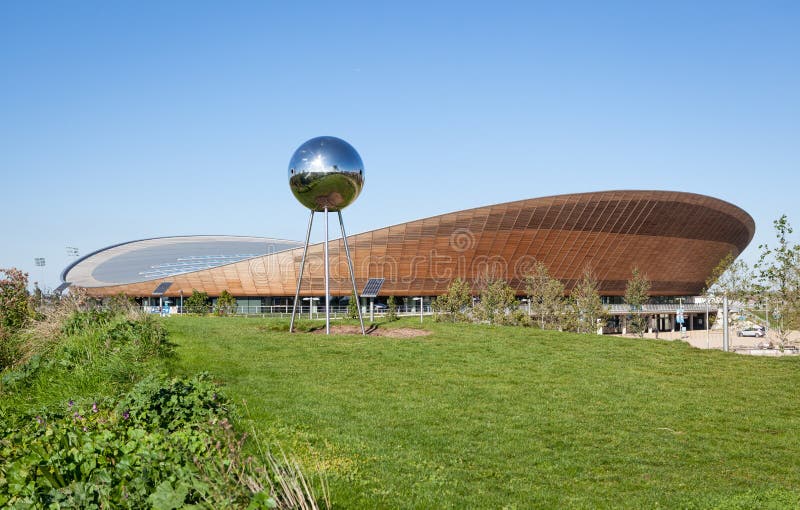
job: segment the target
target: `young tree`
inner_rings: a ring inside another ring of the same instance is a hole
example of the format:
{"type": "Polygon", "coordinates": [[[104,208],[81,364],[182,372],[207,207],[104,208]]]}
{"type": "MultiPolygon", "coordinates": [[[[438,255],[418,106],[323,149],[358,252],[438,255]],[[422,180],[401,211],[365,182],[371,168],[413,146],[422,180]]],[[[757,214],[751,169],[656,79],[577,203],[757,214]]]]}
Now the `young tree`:
{"type": "Polygon", "coordinates": [[[773,222],[778,243],[774,249],[765,244],[759,246],[762,252],[756,267],[777,320],[776,328],[782,345],[787,341],[789,333],[793,330],[800,329],[800,245],[791,243],[788,238],[793,231],[786,214],[773,222]]]}
{"type": "Polygon", "coordinates": [[[525,277],[525,282],[526,292],[532,309],[539,319],[541,329],[546,329],[546,327],[557,322],[558,315],[563,311],[564,293],[564,285],[557,279],[550,276],[547,267],[541,262],[537,261],[531,273],[525,277]]]}
{"type": "Polygon", "coordinates": [[[359,315],[358,316],[359,311],[358,309],[359,303],[354,292],[350,297],[348,302],[347,313],[348,318],[353,319],[358,319],[359,315]]]}
{"type": "Polygon", "coordinates": [[[397,320],[398,316],[397,315],[397,307],[396,298],[393,296],[389,296],[387,303],[387,309],[386,318],[388,321],[392,321],[397,320]]]}
{"type": "Polygon", "coordinates": [[[210,300],[208,294],[205,292],[200,292],[195,289],[194,288],[192,294],[184,301],[184,307],[187,313],[198,314],[203,315],[209,312],[209,308],[210,300]]]}
{"type": "Polygon", "coordinates": [[[627,283],[624,297],[626,302],[630,307],[631,314],[628,322],[631,332],[640,337],[643,337],[647,326],[648,317],[641,313],[643,305],[648,301],[651,284],[644,274],[643,276],[637,267],[632,270],[632,277],[627,283]]]}
{"type": "Polygon", "coordinates": [[[215,307],[215,314],[220,316],[224,316],[229,315],[235,313],[237,304],[235,299],[227,290],[223,290],[219,297],[217,299],[215,307]]]}
{"type": "Polygon", "coordinates": [[[514,290],[503,280],[497,280],[486,278],[480,297],[480,302],[476,308],[476,313],[479,320],[487,321],[491,324],[498,322],[504,322],[505,316],[509,310],[515,308],[517,304],[514,290]]]}
{"type": "Polygon", "coordinates": [[[439,321],[444,314],[450,322],[455,322],[462,321],[466,319],[465,311],[469,306],[471,302],[471,290],[469,284],[463,281],[459,278],[455,278],[451,283],[446,292],[433,300],[432,307],[437,313],[436,317],[439,321]]]}
{"type": "Polygon", "coordinates": [[[580,333],[592,333],[596,332],[598,320],[604,318],[606,314],[606,310],[602,303],[598,290],[598,284],[591,270],[588,267],[584,272],[582,277],[571,291],[570,296],[570,316],[571,328],[580,333]]]}
{"type": "Polygon", "coordinates": [[[744,302],[756,294],[757,290],[754,285],[755,276],[745,261],[736,259],[730,251],[717,265],[712,271],[709,277],[706,281],[706,289],[704,293],[709,296],[718,297],[726,296],[731,300],[744,302]]]}

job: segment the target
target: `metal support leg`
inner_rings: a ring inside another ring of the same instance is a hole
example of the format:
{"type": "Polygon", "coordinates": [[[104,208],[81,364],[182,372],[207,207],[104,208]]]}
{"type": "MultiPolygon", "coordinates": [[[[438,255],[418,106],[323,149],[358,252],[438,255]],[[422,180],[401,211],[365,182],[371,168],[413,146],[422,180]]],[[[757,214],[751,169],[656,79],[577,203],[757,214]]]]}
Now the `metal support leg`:
{"type": "Polygon", "coordinates": [[[303,253],[301,260],[297,285],[293,308],[290,323],[289,333],[293,332],[293,328],[298,302],[305,262],[309,245],[310,236],[314,215],[313,209],[310,214],[305,241],[303,253]]]}
{"type": "Polygon", "coordinates": [[[341,230],[343,243],[344,245],[350,274],[353,287],[354,297],[357,304],[358,314],[362,332],[362,336],[366,334],[362,315],[361,306],[358,294],[352,261],[347,241],[347,237],[342,216],[341,211],[337,211],[341,230]]]}
{"type": "Polygon", "coordinates": [[[329,241],[328,216],[328,210],[326,206],[324,209],[324,229],[325,233],[324,246],[324,268],[325,290],[326,316],[326,334],[330,336],[330,303],[329,280],[329,259],[328,255],[329,251],[328,249],[329,241]]]}
{"type": "Polygon", "coordinates": [[[728,298],[726,294],[723,298],[723,351],[728,352],[729,350],[729,337],[728,316],[729,312],[728,303],[728,298]]]}

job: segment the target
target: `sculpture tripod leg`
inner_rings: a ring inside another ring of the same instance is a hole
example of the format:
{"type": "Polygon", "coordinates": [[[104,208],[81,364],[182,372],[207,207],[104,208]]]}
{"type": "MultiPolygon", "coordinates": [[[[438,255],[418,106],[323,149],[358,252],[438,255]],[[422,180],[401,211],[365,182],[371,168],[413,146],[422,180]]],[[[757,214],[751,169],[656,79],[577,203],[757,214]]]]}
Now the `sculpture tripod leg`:
{"type": "Polygon", "coordinates": [[[362,332],[362,336],[366,334],[362,314],[356,283],[352,260],[347,241],[347,237],[342,216],[341,211],[337,211],[342,234],[342,238],[345,250],[348,266],[353,288],[354,296],[356,302],[360,324],[362,332]]]}
{"type": "Polygon", "coordinates": [[[328,246],[329,242],[328,217],[328,210],[326,206],[324,209],[324,229],[325,233],[324,246],[324,259],[325,301],[326,333],[328,336],[330,333],[330,303],[329,280],[329,259],[328,252],[329,254],[328,246]]]}
{"type": "MultiPolygon", "coordinates": [[[[291,318],[289,332],[293,332],[293,327],[296,314],[304,268],[306,258],[309,245],[311,229],[312,227],[314,215],[313,209],[310,214],[305,241],[303,253],[299,270],[299,274],[291,318]]],[[[312,301],[309,301],[311,307],[312,301]]]]}

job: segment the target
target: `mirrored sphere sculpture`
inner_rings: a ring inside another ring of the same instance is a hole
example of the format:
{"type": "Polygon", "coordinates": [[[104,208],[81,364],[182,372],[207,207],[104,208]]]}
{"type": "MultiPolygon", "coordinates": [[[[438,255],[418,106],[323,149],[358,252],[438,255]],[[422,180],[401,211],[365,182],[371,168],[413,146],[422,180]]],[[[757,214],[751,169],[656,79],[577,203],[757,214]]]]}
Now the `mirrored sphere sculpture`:
{"type": "Polygon", "coordinates": [[[326,209],[330,212],[339,211],[355,201],[364,186],[364,165],[358,152],[346,141],[332,136],[321,136],[306,141],[295,151],[290,161],[288,171],[291,191],[300,203],[313,211],[321,212],[326,209]]]}

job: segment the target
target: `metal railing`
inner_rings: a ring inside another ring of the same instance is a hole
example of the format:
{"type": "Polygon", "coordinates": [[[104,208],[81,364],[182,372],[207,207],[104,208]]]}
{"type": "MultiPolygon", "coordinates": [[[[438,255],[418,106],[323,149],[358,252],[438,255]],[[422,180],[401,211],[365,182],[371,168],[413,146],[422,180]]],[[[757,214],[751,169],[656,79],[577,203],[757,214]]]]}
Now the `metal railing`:
{"type": "MultiPolygon", "coordinates": [[[[626,304],[616,304],[606,305],[609,312],[613,314],[646,313],[669,313],[676,314],[679,308],[683,309],[684,313],[706,313],[706,303],[698,304],[690,303],[681,305],[675,304],[648,304],[642,305],[641,309],[632,309],[630,305],[626,304]]],[[[712,312],[716,312],[718,307],[714,304],[710,304],[708,309],[712,312]]]]}
{"type": "MultiPolygon", "coordinates": [[[[293,305],[281,305],[257,306],[243,305],[235,308],[232,314],[244,316],[285,317],[291,317],[293,305]]],[[[311,318],[316,319],[325,317],[325,308],[318,306],[313,307],[305,306],[298,306],[296,315],[300,318],[311,318]]],[[[157,306],[143,306],[142,310],[146,313],[168,315],[188,313],[179,306],[166,306],[162,307],[157,306]]],[[[397,306],[396,310],[397,316],[420,315],[419,307],[397,306]]],[[[330,309],[332,318],[346,318],[348,314],[348,306],[337,306],[330,309]]],[[[375,316],[385,316],[388,310],[387,308],[376,308],[374,312],[375,316]]],[[[432,311],[430,305],[425,305],[422,311],[423,315],[430,315],[432,311]]],[[[368,315],[370,311],[368,306],[362,308],[362,314],[368,315]]],[[[210,314],[214,312],[213,306],[209,306],[204,312],[210,314]]]]}

